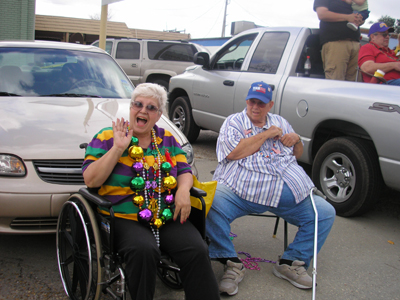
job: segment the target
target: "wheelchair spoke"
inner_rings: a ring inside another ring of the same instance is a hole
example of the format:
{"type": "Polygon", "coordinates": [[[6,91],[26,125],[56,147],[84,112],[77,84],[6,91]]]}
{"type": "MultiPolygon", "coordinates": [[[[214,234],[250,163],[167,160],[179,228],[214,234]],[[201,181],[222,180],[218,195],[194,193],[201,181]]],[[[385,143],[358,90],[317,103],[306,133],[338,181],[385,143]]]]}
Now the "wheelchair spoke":
{"type": "Polygon", "coordinates": [[[74,245],[73,239],[70,233],[70,232],[65,229],[64,229],[62,230],[61,231],[62,237],[63,239],[66,243],[69,248],[73,249],[73,245],[74,245]]]}
{"type": "Polygon", "coordinates": [[[77,272],[82,274],[80,275],[78,275],[80,288],[81,290],[82,298],[85,299],[87,291],[88,278],[87,275],[88,272],[82,272],[81,268],[79,268],[77,272]]]}
{"type": "Polygon", "coordinates": [[[65,260],[61,262],[63,266],[64,265],[67,266],[74,262],[73,256],[71,255],[69,256],[68,256],[65,260]]]}
{"type": "Polygon", "coordinates": [[[76,234],[78,230],[76,220],[76,214],[74,208],[75,207],[71,207],[68,211],[68,217],[70,224],[70,230],[72,238],[72,241],[75,241],[76,239],[76,234]]]}
{"type": "Polygon", "coordinates": [[[75,294],[77,289],[78,283],[78,277],[76,269],[77,271],[77,269],[75,265],[73,265],[72,282],[72,290],[75,294]]]}
{"type": "Polygon", "coordinates": [[[84,299],[86,298],[87,286],[87,282],[81,273],[79,266],[75,263],[73,267],[72,286],[72,290],[74,294],[77,294],[77,290],[79,292],[80,290],[81,298],[84,299]],[[79,291],[78,288],[78,284],[79,286],[79,291]]]}

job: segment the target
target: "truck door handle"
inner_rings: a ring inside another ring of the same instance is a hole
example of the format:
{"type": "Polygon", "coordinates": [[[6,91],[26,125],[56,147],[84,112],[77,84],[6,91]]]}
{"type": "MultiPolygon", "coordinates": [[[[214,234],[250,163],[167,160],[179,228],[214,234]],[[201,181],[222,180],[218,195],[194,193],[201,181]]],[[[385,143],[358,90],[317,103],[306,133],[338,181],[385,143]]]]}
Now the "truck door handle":
{"type": "Polygon", "coordinates": [[[229,80],[225,80],[223,83],[224,85],[229,86],[234,86],[234,81],[229,80]]]}
{"type": "Polygon", "coordinates": [[[137,67],[137,64],[133,64],[130,66],[134,67],[137,67]]]}

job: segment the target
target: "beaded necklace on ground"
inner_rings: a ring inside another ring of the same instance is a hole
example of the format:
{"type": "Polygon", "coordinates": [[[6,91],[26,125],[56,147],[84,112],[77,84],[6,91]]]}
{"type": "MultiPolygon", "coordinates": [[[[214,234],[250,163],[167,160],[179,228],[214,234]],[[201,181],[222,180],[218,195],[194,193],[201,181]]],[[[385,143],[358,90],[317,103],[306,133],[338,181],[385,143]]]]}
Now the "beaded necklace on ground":
{"type": "Polygon", "coordinates": [[[129,157],[135,161],[132,166],[137,175],[130,181],[130,188],[135,194],[132,201],[135,206],[139,207],[140,211],[137,215],[138,220],[140,223],[150,227],[156,240],[158,246],[160,245],[159,234],[159,228],[168,222],[172,220],[174,212],[173,203],[174,205],[174,197],[170,191],[175,188],[177,184],[175,177],[168,175],[172,168],[171,164],[165,161],[157,145],[155,131],[153,128],[151,132],[154,160],[152,168],[146,161],[143,150],[138,144],[139,142],[138,138],[132,136],[131,144],[128,150],[129,157]],[[165,196],[163,200],[167,207],[161,210],[161,202],[163,189],[168,191],[168,195],[165,196]],[[152,181],[150,177],[151,167],[153,172],[152,181]],[[162,177],[162,172],[166,173],[166,177],[162,177]],[[144,197],[138,194],[143,191],[144,197]],[[145,204],[145,208],[141,207],[145,204]],[[156,199],[155,195],[159,196],[156,199]]]}

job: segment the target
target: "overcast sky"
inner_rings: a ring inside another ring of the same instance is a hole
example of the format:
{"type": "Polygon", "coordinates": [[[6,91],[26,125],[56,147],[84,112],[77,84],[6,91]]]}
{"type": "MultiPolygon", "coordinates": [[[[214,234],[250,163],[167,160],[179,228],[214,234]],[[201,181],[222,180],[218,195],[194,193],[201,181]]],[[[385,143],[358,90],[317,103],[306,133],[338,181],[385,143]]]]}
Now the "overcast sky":
{"type": "MultiPolygon", "coordinates": [[[[225,4],[226,0],[129,0],[125,0],[107,5],[109,12],[112,16],[111,21],[125,22],[129,28],[145,29],[161,31],[166,30],[176,30],[191,34],[191,38],[221,37],[225,4]]],[[[319,21],[313,9],[313,0],[228,0],[225,35],[230,37],[231,23],[235,21],[249,21],[261,26],[295,26],[318,27],[319,21]]],[[[90,19],[90,16],[96,15],[100,16],[101,10],[101,0],[36,0],[36,14],[90,19]]],[[[393,18],[400,19],[400,0],[369,0],[369,9],[371,13],[363,27],[370,28],[369,21],[375,21],[383,15],[388,15],[393,18]]]]}

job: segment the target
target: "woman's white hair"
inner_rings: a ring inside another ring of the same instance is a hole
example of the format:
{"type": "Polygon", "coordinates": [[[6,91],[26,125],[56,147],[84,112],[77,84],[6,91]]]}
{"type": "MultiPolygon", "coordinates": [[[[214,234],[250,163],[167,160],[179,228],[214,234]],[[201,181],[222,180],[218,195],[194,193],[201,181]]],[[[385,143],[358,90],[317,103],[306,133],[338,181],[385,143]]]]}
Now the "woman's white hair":
{"type": "Polygon", "coordinates": [[[159,110],[162,114],[164,112],[167,99],[167,93],[166,89],[162,86],[154,83],[143,83],[136,86],[132,94],[131,101],[131,106],[137,97],[141,97],[157,99],[157,100],[159,104],[159,110]]]}

